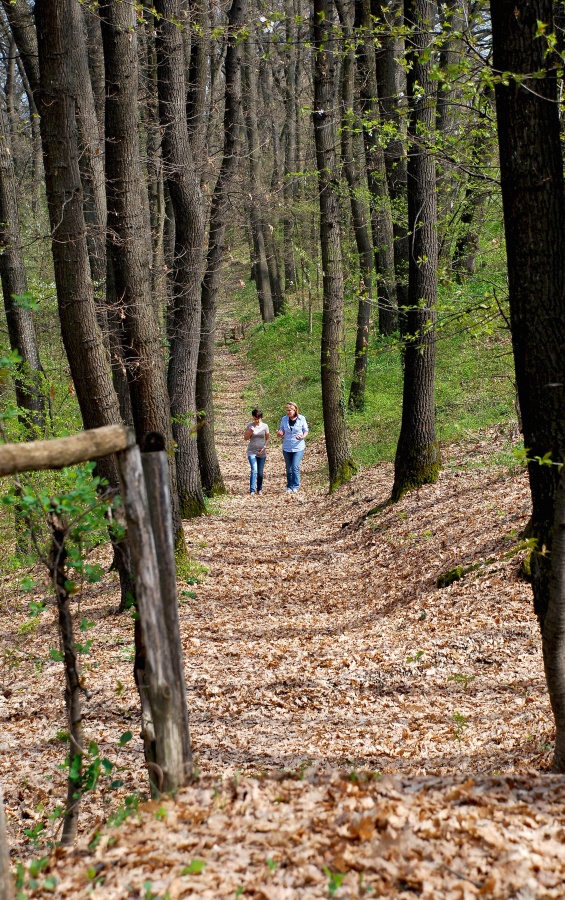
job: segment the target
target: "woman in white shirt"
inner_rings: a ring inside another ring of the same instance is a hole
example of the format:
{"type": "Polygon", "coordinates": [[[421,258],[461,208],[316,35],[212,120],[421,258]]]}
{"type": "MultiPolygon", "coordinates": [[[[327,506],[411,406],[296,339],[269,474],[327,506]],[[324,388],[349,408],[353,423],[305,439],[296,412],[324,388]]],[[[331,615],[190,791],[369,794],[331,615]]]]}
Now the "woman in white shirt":
{"type": "Polygon", "coordinates": [[[263,486],[263,476],[266,459],[266,452],[270,437],[268,425],[262,421],[263,412],[255,407],[252,412],[253,421],[247,425],[244,434],[244,439],[248,441],[247,454],[251,469],[250,476],[250,486],[249,490],[250,494],[261,494],[263,486]]]}
{"type": "Polygon", "coordinates": [[[306,418],[299,413],[298,407],[293,401],[286,404],[286,415],[282,417],[279,428],[275,434],[283,438],[282,450],[285,462],[287,483],[287,493],[297,493],[300,486],[300,466],[305,449],[305,438],[309,430],[306,418]]]}

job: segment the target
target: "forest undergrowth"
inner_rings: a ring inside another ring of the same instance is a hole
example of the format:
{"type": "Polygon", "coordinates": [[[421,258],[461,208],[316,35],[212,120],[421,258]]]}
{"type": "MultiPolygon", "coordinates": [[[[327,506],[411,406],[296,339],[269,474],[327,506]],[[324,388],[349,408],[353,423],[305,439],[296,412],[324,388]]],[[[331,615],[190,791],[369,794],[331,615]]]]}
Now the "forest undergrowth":
{"type": "Polygon", "coordinates": [[[114,573],[83,589],[77,618],[86,618],[92,643],[84,659],[85,725],[93,760],[107,759],[114,768],[83,801],[79,847],[48,854],[60,821],[56,811],[64,799],[66,734],[62,664],[50,652],[57,643],[54,609],[50,601],[30,620],[30,605],[50,597],[47,582],[24,594],[11,574],[2,577],[0,649],[0,777],[4,789],[10,841],[25,896],[114,898],[245,897],[285,900],[331,897],[562,898],[565,873],[565,780],[549,773],[553,733],[531,591],[518,572],[528,549],[519,539],[530,513],[527,477],[521,468],[493,463],[513,438],[507,426],[488,428],[444,449],[444,467],[438,482],[375,512],[390,494],[392,466],[385,464],[365,470],[331,497],[326,492],[323,441],[311,441],[304,459],[302,493],[286,500],[282,455],[275,445],[268,453],[264,497],[250,496],[243,429],[248,411],[243,404],[250,375],[242,354],[221,350],[217,441],[229,495],[215,502],[212,515],[186,523],[188,548],[205,570],[179,578],[180,615],[197,777],[175,800],[149,801],[132,668],[133,634],[131,618],[117,615],[118,587],[114,573]],[[458,569],[459,580],[439,589],[437,578],[458,569]]]}

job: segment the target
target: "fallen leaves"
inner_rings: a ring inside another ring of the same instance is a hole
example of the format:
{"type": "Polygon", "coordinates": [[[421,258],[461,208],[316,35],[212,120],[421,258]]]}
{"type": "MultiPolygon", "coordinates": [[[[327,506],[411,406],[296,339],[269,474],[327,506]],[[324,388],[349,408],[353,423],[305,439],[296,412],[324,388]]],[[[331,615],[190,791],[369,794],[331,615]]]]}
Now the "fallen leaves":
{"type": "MultiPolygon", "coordinates": [[[[470,445],[449,448],[440,480],[365,519],[365,513],[389,497],[391,467],[370,469],[330,497],[322,483],[322,456],[310,446],[303,463],[305,491],[285,503],[282,460],[274,449],[267,462],[264,498],[247,495],[247,462],[234,417],[245,376],[230,353],[231,373],[220,434],[230,492],[217,514],[185,524],[191,553],[208,566],[209,574],[181,595],[180,616],[193,744],[200,780],[172,802],[137,805],[136,793],[148,791],[131,657],[132,620],[114,614],[118,596],[113,574],[84,590],[77,616],[89,624],[90,655],[84,658],[86,732],[113,764],[123,786],[89,793],[81,812],[81,842],[77,851],[57,851],[33,890],[35,896],[53,896],[44,879],[57,878],[56,896],[114,898],[246,897],[288,900],[336,896],[547,898],[564,896],[564,779],[545,774],[552,754],[552,722],[544,684],[539,634],[528,586],[517,577],[523,552],[507,555],[530,514],[525,474],[488,463],[485,456],[506,438],[494,431],[470,445]],[[442,572],[482,562],[443,590],[435,583],[442,572]],[[118,827],[103,827],[110,814],[118,827]]],[[[59,820],[49,818],[65,796],[65,773],[57,768],[66,754],[62,664],[48,655],[57,642],[54,615],[45,581],[23,596],[5,579],[0,640],[0,776],[4,788],[10,840],[17,858],[45,855],[45,838],[56,839],[59,820]],[[38,626],[26,630],[29,602],[48,601],[34,612],[38,626]],[[23,834],[44,825],[34,846],[23,834]]]]}

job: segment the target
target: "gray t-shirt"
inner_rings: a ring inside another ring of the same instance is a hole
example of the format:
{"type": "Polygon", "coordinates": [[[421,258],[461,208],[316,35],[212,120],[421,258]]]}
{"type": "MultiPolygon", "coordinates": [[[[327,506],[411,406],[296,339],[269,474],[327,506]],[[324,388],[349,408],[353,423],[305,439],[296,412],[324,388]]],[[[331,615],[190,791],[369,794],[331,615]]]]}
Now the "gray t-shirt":
{"type": "Polygon", "coordinates": [[[247,451],[248,455],[255,455],[265,447],[265,440],[269,433],[269,429],[267,424],[263,422],[256,426],[253,421],[246,426],[246,430],[252,428],[253,434],[248,444],[247,451]]]}

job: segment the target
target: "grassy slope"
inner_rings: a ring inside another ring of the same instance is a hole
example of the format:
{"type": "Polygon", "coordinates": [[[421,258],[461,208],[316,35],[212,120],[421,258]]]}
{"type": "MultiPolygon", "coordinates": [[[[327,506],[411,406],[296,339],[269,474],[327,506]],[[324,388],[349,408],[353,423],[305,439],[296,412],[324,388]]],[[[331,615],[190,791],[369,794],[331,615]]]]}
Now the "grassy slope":
{"type": "MultiPolygon", "coordinates": [[[[446,325],[440,332],[437,347],[436,408],[438,438],[443,442],[450,442],[498,423],[506,424],[515,419],[513,377],[510,341],[507,331],[497,326],[477,326],[476,319],[465,318],[459,331],[446,325]]],[[[321,433],[323,427],[319,367],[319,343],[322,314],[314,313],[312,336],[309,332],[307,312],[297,307],[268,326],[257,324],[248,329],[245,343],[234,345],[233,352],[245,352],[257,375],[245,396],[250,408],[258,402],[268,423],[277,423],[287,400],[294,399],[308,418],[314,433],[321,433]]],[[[373,331],[369,353],[366,403],[363,412],[347,414],[355,458],[360,465],[365,466],[393,459],[400,425],[402,394],[402,372],[398,347],[396,340],[383,340],[373,331]]],[[[344,397],[346,401],[353,362],[353,328],[349,324],[346,349],[344,397]]],[[[241,295],[241,317],[248,320],[253,314],[254,290],[250,284],[241,295]]],[[[347,313],[350,321],[355,311],[352,303],[347,313]]],[[[447,320],[448,312],[444,303],[443,318],[447,320]]]]}

